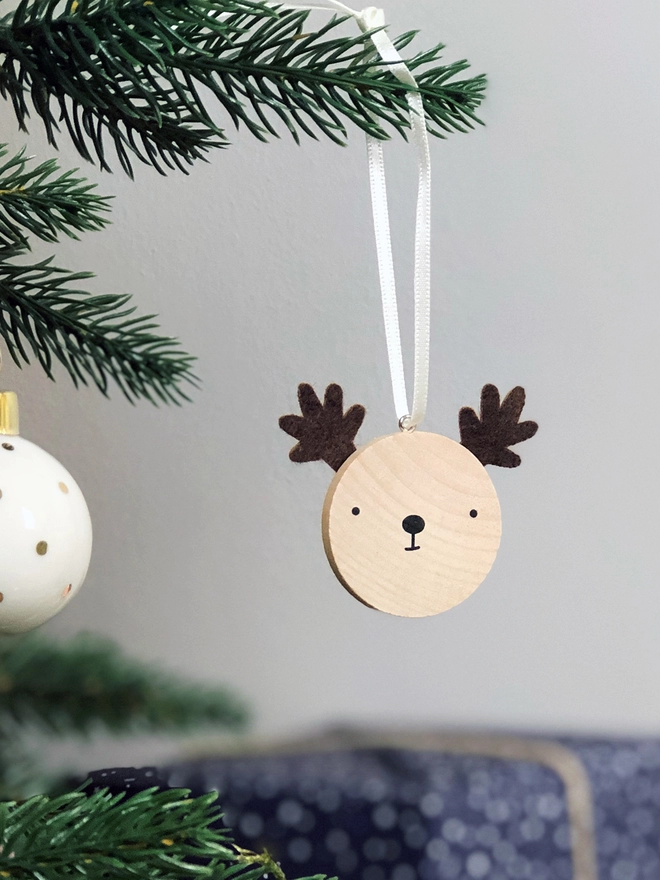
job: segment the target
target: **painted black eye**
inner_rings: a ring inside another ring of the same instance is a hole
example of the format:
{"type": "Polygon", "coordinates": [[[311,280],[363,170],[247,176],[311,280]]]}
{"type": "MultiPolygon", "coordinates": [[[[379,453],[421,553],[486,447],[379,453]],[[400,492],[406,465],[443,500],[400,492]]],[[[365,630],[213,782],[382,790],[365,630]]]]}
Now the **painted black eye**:
{"type": "Polygon", "coordinates": [[[355,516],[359,515],[360,511],[359,507],[353,507],[352,510],[352,514],[355,516]]]}
{"type": "Polygon", "coordinates": [[[478,512],[476,509],[472,509],[471,511],[470,509],[470,515],[472,518],[476,518],[478,516],[478,512]]]}

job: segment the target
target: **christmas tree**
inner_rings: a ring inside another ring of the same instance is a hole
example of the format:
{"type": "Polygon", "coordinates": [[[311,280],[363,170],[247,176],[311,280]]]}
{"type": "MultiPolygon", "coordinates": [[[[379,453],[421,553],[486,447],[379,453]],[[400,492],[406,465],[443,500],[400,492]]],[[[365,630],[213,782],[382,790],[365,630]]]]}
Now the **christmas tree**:
{"type": "MultiPolygon", "coordinates": [[[[287,133],[295,139],[324,136],[343,145],[352,127],[379,139],[407,135],[410,126],[407,93],[414,87],[401,82],[377,56],[369,33],[346,27],[346,17],[331,16],[321,28],[310,28],[308,11],[243,0],[23,0],[0,21],[0,94],[10,102],[20,128],[27,133],[29,121],[43,125],[50,145],[69,137],[82,158],[133,176],[135,163],[144,163],[162,173],[187,173],[192,163],[231,143],[225,125],[246,128],[262,142],[287,133]]],[[[184,791],[151,791],[127,797],[86,789],[49,797],[41,793],[22,802],[9,799],[24,791],[27,758],[16,748],[29,724],[59,735],[81,734],[99,726],[122,733],[137,730],[184,730],[205,722],[236,729],[246,719],[243,707],[230,693],[187,687],[122,659],[111,647],[80,639],[63,648],[30,638],[8,642],[0,652],[0,782],[5,800],[0,806],[0,876],[51,880],[67,875],[118,877],[148,876],[175,878],[197,875],[250,880],[279,870],[267,854],[248,853],[235,847],[220,827],[213,795],[191,800],[184,791]]],[[[90,273],[70,273],[48,260],[30,261],[32,239],[50,243],[101,229],[109,222],[109,202],[75,170],[62,171],[54,160],[37,163],[2,147],[0,171],[0,335],[17,366],[36,360],[51,379],[59,361],[76,385],[93,383],[106,396],[114,383],[130,401],[182,403],[197,386],[193,357],[176,340],[161,333],[153,315],[137,315],[127,293],[89,294],[82,288],[90,273]]],[[[430,132],[439,137],[474,127],[485,86],[484,76],[461,78],[468,62],[441,63],[442,45],[415,53],[408,50],[416,32],[406,32],[393,41],[415,77],[430,132]]]]}

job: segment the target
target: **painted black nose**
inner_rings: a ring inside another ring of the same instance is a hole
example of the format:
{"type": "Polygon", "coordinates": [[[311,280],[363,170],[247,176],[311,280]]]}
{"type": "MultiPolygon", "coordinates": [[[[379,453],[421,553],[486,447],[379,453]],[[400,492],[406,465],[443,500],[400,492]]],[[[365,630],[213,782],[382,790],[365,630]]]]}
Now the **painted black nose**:
{"type": "Polygon", "coordinates": [[[412,535],[415,535],[423,531],[425,527],[425,521],[421,516],[415,515],[409,515],[402,520],[402,527],[405,532],[412,535]]]}

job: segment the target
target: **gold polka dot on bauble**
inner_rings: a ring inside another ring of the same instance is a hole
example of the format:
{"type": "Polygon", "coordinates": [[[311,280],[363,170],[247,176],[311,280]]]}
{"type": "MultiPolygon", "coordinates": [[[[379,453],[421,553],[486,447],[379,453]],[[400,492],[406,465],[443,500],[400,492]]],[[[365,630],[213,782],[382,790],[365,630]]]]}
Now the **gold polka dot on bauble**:
{"type": "Polygon", "coordinates": [[[72,589],[72,584],[69,584],[63,589],[62,594],[62,598],[66,598],[70,593],[72,589]]]}
{"type": "Polygon", "coordinates": [[[67,485],[63,482],[59,482],[58,485],[59,489],[65,494],[68,494],[69,490],[67,485]]]}
{"type": "Polygon", "coordinates": [[[47,542],[42,540],[37,543],[36,547],[36,551],[38,555],[42,556],[46,554],[48,549],[48,545],[47,542]]]}

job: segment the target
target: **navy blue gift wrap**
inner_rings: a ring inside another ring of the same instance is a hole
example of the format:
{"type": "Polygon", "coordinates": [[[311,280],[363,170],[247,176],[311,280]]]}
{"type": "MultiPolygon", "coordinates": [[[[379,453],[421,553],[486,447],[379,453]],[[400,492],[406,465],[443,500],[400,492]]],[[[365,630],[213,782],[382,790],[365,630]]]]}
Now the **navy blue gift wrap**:
{"type": "Polygon", "coordinates": [[[267,848],[290,878],[322,873],[348,880],[637,880],[660,880],[660,742],[527,738],[449,734],[364,735],[348,733],[246,754],[193,759],[164,768],[102,770],[90,775],[96,785],[133,792],[152,786],[190,788],[194,794],[217,790],[226,822],[239,846],[258,851],[267,848]]]}

